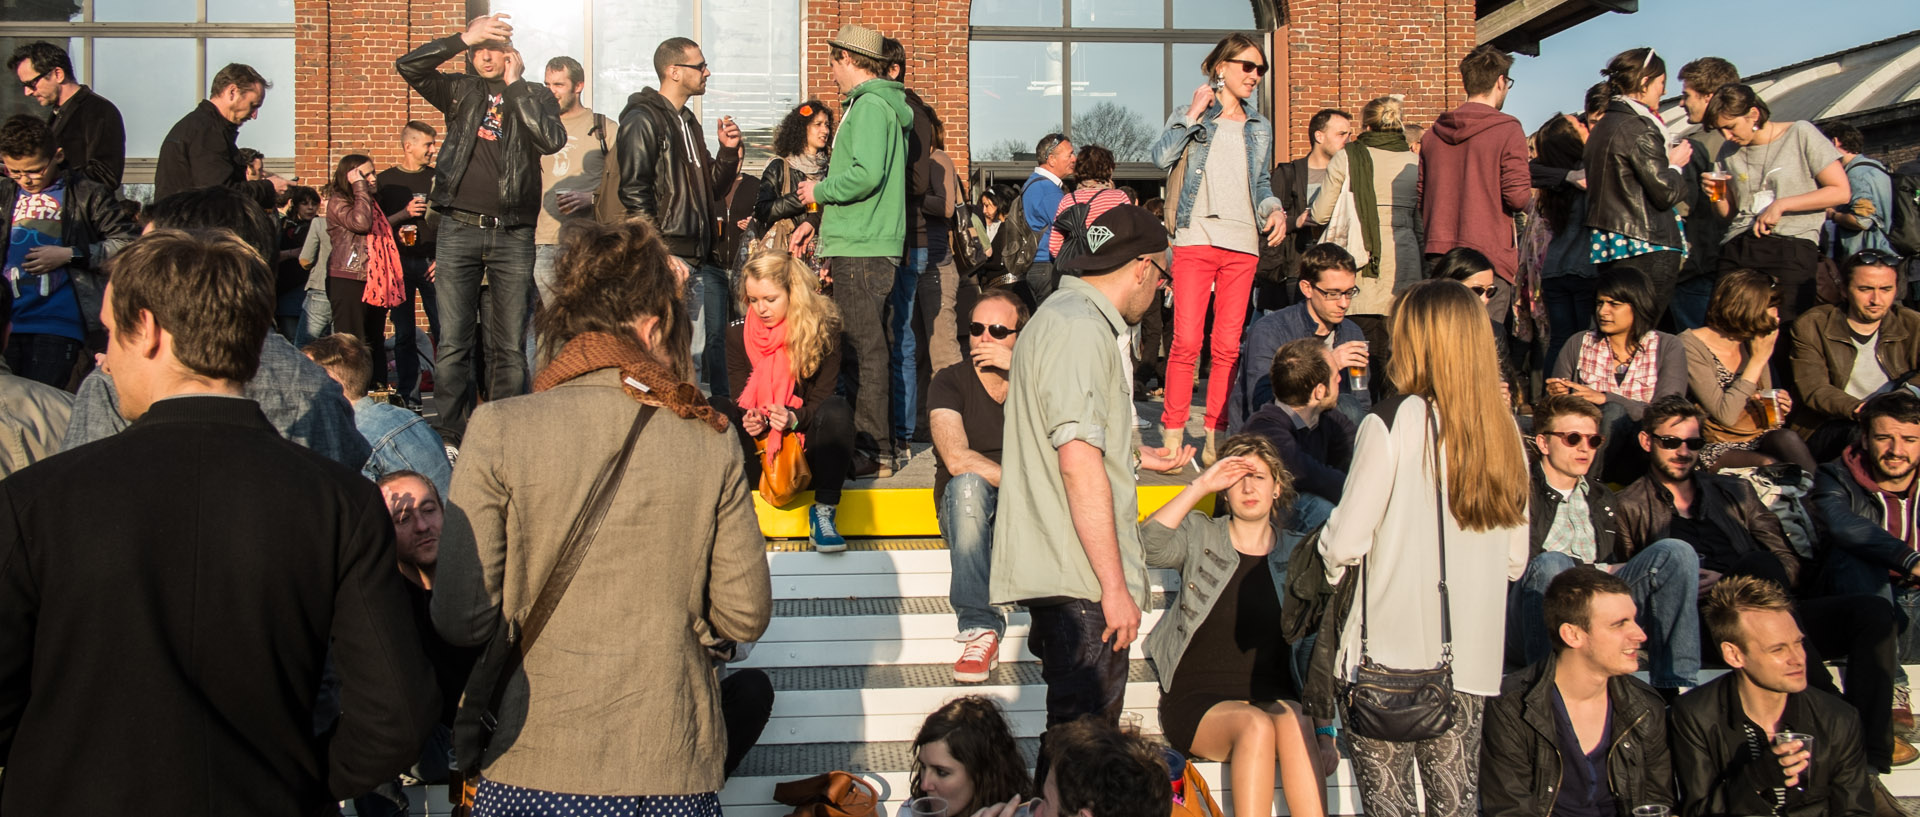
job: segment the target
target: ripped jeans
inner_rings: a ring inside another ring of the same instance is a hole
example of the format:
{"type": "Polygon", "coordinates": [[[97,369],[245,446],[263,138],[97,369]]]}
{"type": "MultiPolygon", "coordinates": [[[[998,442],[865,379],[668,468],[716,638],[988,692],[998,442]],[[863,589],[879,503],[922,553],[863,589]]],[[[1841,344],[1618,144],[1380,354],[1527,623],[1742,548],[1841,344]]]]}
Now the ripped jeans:
{"type": "Polygon", "coordinates": [[[982,627],[1003,636],[1006,624],[1004,613],[989,602],[990,566],[998,490],[978,474],[962,474],[953,477],[947,484],[938,508],[938,518],[942,535],[948,543],[952,569],[949,601],[957,614],[959,632],[982,627]]]}

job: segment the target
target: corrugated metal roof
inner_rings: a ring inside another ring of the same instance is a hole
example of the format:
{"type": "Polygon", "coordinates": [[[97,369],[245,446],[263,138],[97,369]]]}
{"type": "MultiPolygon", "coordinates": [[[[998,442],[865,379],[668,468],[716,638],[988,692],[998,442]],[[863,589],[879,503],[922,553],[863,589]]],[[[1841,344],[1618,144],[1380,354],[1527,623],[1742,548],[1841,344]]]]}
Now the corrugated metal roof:
{"type": "MultiPolygon", "coordinates": [[[[1828,55],[1743,77],[1743,82],[1753,87],[1766,100],[1775,120],[1821,120],[1864,113],[1920,100],[1920,29],[1828,55]]],[[[1677,95],[1663,102],[1662,115],[1671,124],[1684,124],[1684,113],[1677,95]]]]}

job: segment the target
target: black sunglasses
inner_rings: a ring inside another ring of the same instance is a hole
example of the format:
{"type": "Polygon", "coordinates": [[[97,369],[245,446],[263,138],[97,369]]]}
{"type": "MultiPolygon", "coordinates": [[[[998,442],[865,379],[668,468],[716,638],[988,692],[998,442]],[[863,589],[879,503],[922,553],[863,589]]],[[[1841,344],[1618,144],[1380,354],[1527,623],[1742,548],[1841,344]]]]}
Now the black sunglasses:
{"type": "Polygon", "coordinates": [[[1897,255],[1873,249],[1858,251],[1847,259],[1845,264],[1849,269],[1859,266],[1885,266],[1897,268],[1903,259],[1897,255]]]}
{"type": "Polygon", "coordinates": [[[708,66],[708,62],[703,62],[698,64],[672,64],[677,67],[685,67],[696,71],[697,72],[705,72],[708,66]]]}
{"type": "Polygon", "coordinates": [[[978,322],[970,322],[969,329],[971,336],[976,337],[990,333],[993,338],[1002,340],[1018,332],[1019,330],[996,324],[989,325],[978,322]]]}
{"type": "Polygon", "coordinates": [[[40,73],[31,79],[26,80],[21,83],[25,91],[29,92],[33,91],[39,82],[50,74],[52,69],[40,73]]]}
{"type": "Polygon", "coordinates": [[[1258,77],[1263,77],[1269,69],[1267,65],[1246,60],[1236,59],[1224,59],[1220,61],[1222,64],[1229,63],[1236,64],[1246,71],[1254,74],[1258,77]]]}
{"type": "Polygon", "coordinates": [[[1490,300],[1497,291],[1496,286],[1468,286],[1467,288],[1477,296],[1484,300],[1490,300]]]}
{"type": "Polygon", "coordinates": [[[1541,432],[1544,436],[1559,439],[1570,447],[1579,447],[1583,440],[1594,450],[1598,450],[1604,445],[1604,435],[1597,433],[1583,435],[1578,432],[1541,432]]]}
{"type": "Polygon", "coordinates": [[[1702,449],[1706,441],[1700,437],[1681,438],[1672,436],[1655,434],[1651,435],[1660,449],[1667,450],[1675,450],[1684,445],[1689,449],[1696,451],[1702,449]]]}

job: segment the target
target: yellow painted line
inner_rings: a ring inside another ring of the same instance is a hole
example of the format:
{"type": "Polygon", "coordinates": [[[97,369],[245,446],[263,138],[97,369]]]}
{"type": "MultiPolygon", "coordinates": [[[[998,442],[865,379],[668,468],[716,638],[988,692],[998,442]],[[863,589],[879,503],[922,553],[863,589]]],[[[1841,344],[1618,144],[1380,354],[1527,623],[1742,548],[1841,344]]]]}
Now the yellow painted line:
{"type": "MultiPolygon", "coordinates": [[[[837,526],[842,537],[940,537],[931,487],[904,489],[844,489],[836,515],[837,526]]],[[[770,538],[806,538],[809,534],[808,512],[814,496],[811,492],[802,493],[788,506],[783,508],[769,505],[755,492],[754,501],[763,535],[770,538]]],[[[1143,520],[1178,494],[1182,485],[1137,486],[1137,503],[1143,520]]],[[[1210,496],[1201,502],[1199,510],[1211,513],[1214,499],[1210,496]]]]}

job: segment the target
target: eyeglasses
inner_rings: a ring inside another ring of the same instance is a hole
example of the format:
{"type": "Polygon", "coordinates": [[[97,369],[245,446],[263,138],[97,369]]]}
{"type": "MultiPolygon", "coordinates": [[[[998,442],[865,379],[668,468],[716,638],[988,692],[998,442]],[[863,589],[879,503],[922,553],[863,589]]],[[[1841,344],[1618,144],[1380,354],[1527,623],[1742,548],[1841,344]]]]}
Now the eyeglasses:
{"type": "Polygon", "coordinates": [[[1705,440],[1700,437],[1681,438],[1672,436],[1656,434],[1652,436],[1660,449],[1667,450],[1675,450],[1684,445],[1691,450],[1701,450],[1705,444],[1705,440]]]}
{"type": "Polygon", "coordinates": [[[40,73],[31,79],[23,81],[21,84],[26,92],[30,92],[34,91],[40,81],[47,77],[51,73],[51,69],[40,73]]]}
{"type": "Polygon", "coordinates": [[[1157,261],[1150,257],[1146,259],[1149,264],[1155,268],[1159,276],[1163,278],[1168,277],[1167,270],[1157,261]]]}
{"type": "Polygon", "coordinates": [[[1598,450],[1604,445],[1604,435],[1596,433],[1584,435],[1578,432],[1540,432],[1545,436],[1560,440],[1569,447],[1580,447],[1584,439],[1589,449],[1598,450]]]}
{"type": "Polygon", "coordinates": [[[1229,63],[1235,64],[1241,67],[1246,72],[1252,73],[1258,77],[1263,77],[1269,69],[1267,65],[1246,60],[1236,59],[1224,59],[1220,61],[1222,64],[1229,63]]]}
{"type": "Polygon", "coordinates": [[[1496,286],[1468,286],[1467,288],[1477,296],[1483,300],[1490,300],[1497,291],[1496,286]]]}
{"type": "Polygon", "coordinates": [[[38,168],[27,170],[16,170],[12,168],[4,168],[5,176],[18,180],[43,178],[51,172],[53,166],[49,163],[38,168]]]}
{"type": "Polygon", "coordinates": [[[1316,285],[1310,285],[1319,295],[1329,300],[1343,300],[1355,298],[1361,293],[1361,288],[1357,286],[1346,290],[1329,290],[1321,288],[1316,285]]]}
{"type": "Polygon", "coordinates": [[[1509,89],[1513,87],[1517,84],[1515,80],[1509,75],[1502,78],[1505,80],[1509,89]]]}
{"type": "Polygon", "coordinates": [[[969,327],[970,336],[979,337],[985,334],[990,334],[994,339],[1003,340],[1012,335],[1016,334],[1019,330],[997,324],[985,324],[978,322],[970,322],[969,327]]]}
{"type": "Polygon", "coordinates": [[[707,69],[708,63],[704,61],[702,63],[696,64],[673,64],[677,67],[683,67],[704,73],[707,69]]]}

